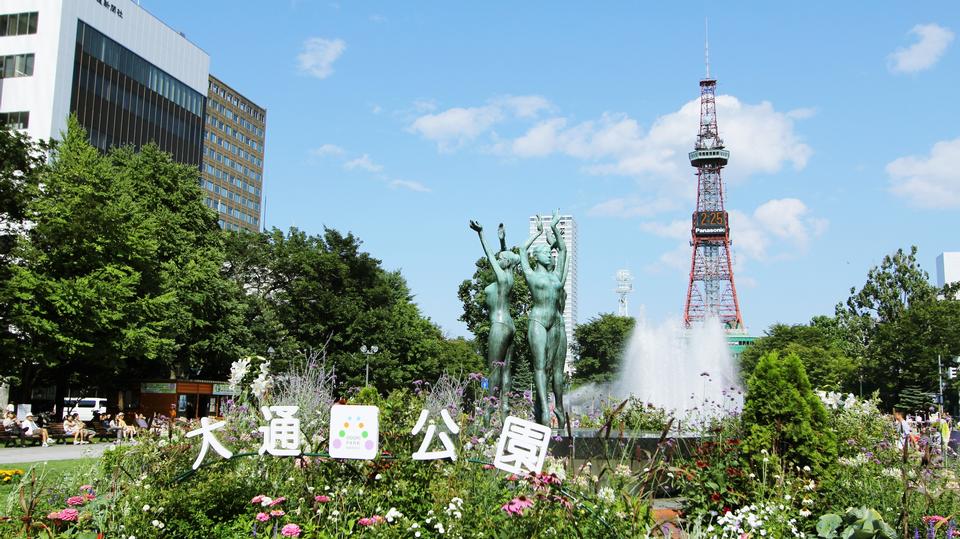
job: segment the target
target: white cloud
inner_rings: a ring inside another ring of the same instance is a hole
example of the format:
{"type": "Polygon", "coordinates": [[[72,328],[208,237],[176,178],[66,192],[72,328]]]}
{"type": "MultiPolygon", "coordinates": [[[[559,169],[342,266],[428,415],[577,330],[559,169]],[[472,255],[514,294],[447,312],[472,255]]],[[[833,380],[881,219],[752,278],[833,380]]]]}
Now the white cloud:
{"type": "Polygon", "coordinates": [[[645,231],[661,237],[676,239],[685,239],[690,237],[692,225],[691,220],[675,220],[667,224],[655,222],[649,222],[641,223],[640,228],[645,231]]]}
{"type": "Polygon", "coordinates": [[[464,143],[477,137],[503,118],[502,111],[497,107],[489,106],[465,108],[453,108],[434,114],[427,114],[416,119],[410,127],[410,130],[438,143],[438,147],[443,151],[448,151],[464,143]]]}
{"type": "Polygon", "coordinates": [[[335,156],[341,156],[346,152],[342,147],[332,144],[324,144],[319,147],[310,150],[310,154],[314,156],[320,157],[335,156]]]}
{"type": "Polygon", "coordinates": [[[420,182],[395,179],[395,180],[390,181],[389,186],[395,189],[406,189],[417,192],[431,192],[431,190],[420,182]]]}
{"type": "MultiPolygon", "coordinates": [[[[822,218],[811,216],[809,208],[798,198],[771,199],[749,213],[734,209],[728,211],[730,223],[734,269],[735,273],[742,273],[748,260],[769,261],[794,258],[808,250],[812,239],[824,233],[829,222],[822,218]]],[[[689,220],[675,220],[668,223],[648,222],[641,224],[641,229],[661,237],[672,239],[689,239],[691,224],[689,220]]],[[[672,250],[663,253],[649,270],[654,271],[661,268],[678,269],[689,269],[691,249],[687,241],[672,250]]]]}
{"type": "Polygon", "coordinates": [[[320,79],[328,78],[333,72],[333,63],[342,55],[346,48],[346,43],[341,39],[329,39],[317,37],[306,39],[303,45],[303,51],[298,55],[299,69],[303,72],[320,79]]]}
{"type": "Polygon", "coordinates": [[[343,164],[343,168],[347,170],[362,169],[371,172],[379,172],[383,170],[383,166],[372,161],[368,154],[363,154],[362,156],[351,160],[343,164]]]}
{"type": "MultiPolygon", "coordinates": [[[[621,217],[648,216],[694,198],[696,186],[687,156],[695,141],[700,111],[699,98],[682,105],[680,109],[657,118],[646,132],[635,119],[623,114],[607,113],[596,119],[573,124],[565,117],[553,117],[538,122],[517,138],[498,144],[498,151],[521,158],[534,158],[560,154],[582,161],[584,172],[597,175],[622,175],[636,178],[657,204],[628,197],[609,200],[595,206],[591,214],[621,217]]],[[[798,109],[787,112],[776,111],[771,103],[747,104],[728,94],[716,97],[717,111],[721,135],[731,153],[730,164],[725,170],[725,180],[737,182],[755,173],[776,173],[789,164],[796,170],[805,167],[813,151],[794,131],[794,121],[814,115],[814,109],[798,109]]]]}
{"type": "Polygon", "coordinates": [[[549,101],[540,96],[531,95],[527,96],[503,96],[492,99],[482,106],[470,107],[454,107],[434,114],[435,105],[431,102],[417,102],[413,105],[420,112],[431,112],[415,119],[410,126],[409,130],[437,143],[440,151],[449,151],[477,138],[490,130],[497,123],[513,118],[534,118],[542,111],[550,107],[549,101]]]}
{"type": "Polygon", "coordinates": [[[957,168],[957,164],[960,160],[960,138],[937,142],[927,156],[908,156],[899,158],[886,165],[886,171],[891,178],[891,191],[905,198],[913,205],[930,208],[960,208],[960,172],[957,168]]]}
{"type": "Polygon", "coordinates": [[[811,239],[820,235],[826,231],[828,224],[827,219],[811,216],[809,208],[800,200],[795,198],[771,199],[757,207],[751,215],[735,210],[730,211],[731,236],[735,242],[735,249],[756,260],[767,260],[777,258],[790,258],[807,250],[811,239]]]}
{"type": "Polygon", "coordinates": [[[935,24],[915,25],[908,33],[917,37],[917,41],[908,47],[899,49],[888,56],[888,68],[895,73],[916,73],[930,68],[937,63],[954,38],[954,33],[950,30],[935,24]]]}

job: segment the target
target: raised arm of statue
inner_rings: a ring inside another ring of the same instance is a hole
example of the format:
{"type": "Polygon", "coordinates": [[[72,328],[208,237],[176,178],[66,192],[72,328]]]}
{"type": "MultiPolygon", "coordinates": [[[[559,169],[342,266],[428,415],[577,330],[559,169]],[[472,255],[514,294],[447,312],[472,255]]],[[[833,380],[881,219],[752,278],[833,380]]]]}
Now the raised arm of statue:
{"type": "Polygon", "coordinates": [[[553,241],[550,246],[557,250],[558,254],[556,264],[555,273],[558,277],[561,283],[565,283],[568,266],[568,260],[566,246],[558,227],[560,218],[558,209],[553,214],[550,227],[553,233],[553,241]]]}
{"type": "Polygon", "coordinates": [[[500,223],[498,227],[498,236],[500,243],[500,251],[506,251],[508,250],[505,239],[505,231],[503,223],[500,223]]]}
{"type": "Polygon", "coordinates": [[[525,274],[531,273],[533,270],[530,265],[529,258],[530,256],[528,250],[533,243],[543,232],[543,225],[539,215],[536,219],[537,231],[529,237],[527,241],[524,244],[521,250],[520,262],[525,274]]]}
{"type": "Polygon", "coordinates": [[[489,263],[497,277],[498,281],[502,280],[504,276],[504,272],[496,258],[496,254],[492,251],[486,243],[482,231],[482,226],[477,221],[471,220],[470,223],[470,228],[477,232],[482,246],[487,257],[489,263]]]}

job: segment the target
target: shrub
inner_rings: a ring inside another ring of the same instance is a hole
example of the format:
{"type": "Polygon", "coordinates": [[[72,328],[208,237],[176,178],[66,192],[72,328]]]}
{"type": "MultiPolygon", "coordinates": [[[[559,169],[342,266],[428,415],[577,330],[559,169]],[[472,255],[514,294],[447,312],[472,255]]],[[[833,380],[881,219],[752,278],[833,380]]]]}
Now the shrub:
{"type": "Polygon", "coordinates": [[[790,354],[782,358],[774,351],[761,358],[748,382],[748,389],[744,405],[743,420],[747,433],[744,446],[757,462],[763,459],[762,451],[768,451],[773,459],[785,465],[808,466],[821,473],[835,459],[837,452],[835,433],[829,428],[826,410],[818,396],[814,393],[798,356],[790,354]]]}

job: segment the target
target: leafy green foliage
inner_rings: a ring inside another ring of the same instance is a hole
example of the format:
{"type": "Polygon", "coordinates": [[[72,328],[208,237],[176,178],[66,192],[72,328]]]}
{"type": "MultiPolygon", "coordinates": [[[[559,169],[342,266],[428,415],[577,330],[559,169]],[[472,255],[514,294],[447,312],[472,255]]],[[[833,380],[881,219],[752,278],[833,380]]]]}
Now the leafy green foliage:
{"type": "Polygon", "coordinates": [[[261,234],[229,234],[226,241],[226,274],[245,291],[246,317],[243,323],[252,329],[255,352],[266,355],[272,348],[276,357],[293,357],[297,350],[322,349],[327,359],[337,366],[338,383],[346,387],[363,385],[369,360],[370,383],[383,392],[401,387],[417,379],[437,379],[442,372],[458,375],[481,370],[482,362],[468,341],[461,339],[445,339],[437,326],[422,315],[401,274],[383,270],[379,260],[360,249],[361,243],[355,236],[328,229],[316,237],[293,228],[287,234],[275,229],[261,234]],[[378,352],[368,355],[360,352],[363,345],[378,347],[378,352]]]}
{"type": "Polygon", "coordinates": [[[881,515],[875,510],[865,507],[848,509],[842,517],[835,514],[827,514],[820,517],[816,527],[819,537],[826,539],[842,538],[847,539],[896,539],[897,535],[894,529],[884,521],[881,515]]]}
{"type": "MultiPolygon", "coordinates": [[[[936,303],[936,288],[930,284],[928,274],[921,269],[917,261],[917,249],[914,245],[908,254],[901,249],[885,257],[879,266],[870,269],[862,289],[850,288],[851,297],[836,307],[837,323],[844,333],[848,356],[860,360],[866,391],[878,390],[883,401],[888,405],[894,404],[900,392],[908,386],[929,387],[931,391],[937,387],[930,382],[936,379],[936,350],[947,348],[937,334],[932,334],[931,319],[920,314],[936,303]]],[[[960,349],[951,349],[952,355],[960,354],[960,349]]]]}
{"type": "Polygon", "coordinates": [[[813,391],[800,360],[795,353],[781,358],[777,352],[771,352],[761,357],[748,382],[748,388],[742,417],[747,434],[744,441],[746,449],[753,455],[754,460],[762,460],[768,452],[771,458],[780,460],[792,466],[810,466],[817,471],[823,471],[836,457],[837,451],[835,435],[828,427],[826,410],[819,398],[813,391]]]}
{"type": "Polygon", "coordinates": [[[619,369],[625,347],[635,324],[635,318],[615,316],[611,313],[603,313],[575,327],[573,347],[575,372],[573,378],[576,383],[603,382],[610,381],[619,369]]]}

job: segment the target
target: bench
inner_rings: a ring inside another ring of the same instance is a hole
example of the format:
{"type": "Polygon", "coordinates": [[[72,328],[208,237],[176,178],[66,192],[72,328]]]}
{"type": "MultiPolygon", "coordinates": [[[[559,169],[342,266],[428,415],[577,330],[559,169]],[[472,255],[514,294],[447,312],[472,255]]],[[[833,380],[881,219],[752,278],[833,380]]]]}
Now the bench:
{"type": "Polygon", "coordinates": [[[73,438],[73,434],[66,434],[63,429],[63,425],[62,421],[57,423],[49,423],[47,426],[49,443],[55,444],[61,441],[65,443],[68,441],[72,442],[73,438]]]}
{"type": "Polygon", "coordinates": [[[4,429],[0,429],[0,442],[3,442],[6,447],[14,444],[23,445],[23,441],[21,435],[17,432],[11,431],[4,429]]]}
{"type": "Polygon", "coordinates": [[[25,446],[27,441],[30,441],[32,446],[35,442],[39,443],[43,440],[39,432],[32,435],[27,435],[21,431],[0,430],[0,442],[3,442],[6,447],[13,445],[25,446]]]}
{"type": "Polygon", "coordinates": [[[103,441],[115,441],[119,439],[116,430],[112,431],[108,430],[101,422],[93,422],[87,425],[88,429],[92,424],[95,434],[91,438],[91,442],[94,438],[98,438],[103,441]]]}

